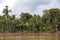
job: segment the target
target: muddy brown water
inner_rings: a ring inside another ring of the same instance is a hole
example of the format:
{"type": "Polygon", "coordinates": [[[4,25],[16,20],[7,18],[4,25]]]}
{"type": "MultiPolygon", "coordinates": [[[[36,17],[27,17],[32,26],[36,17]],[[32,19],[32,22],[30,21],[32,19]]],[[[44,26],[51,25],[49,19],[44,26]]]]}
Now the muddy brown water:
{"type": "MultiPolygon", "coordinates": [[[[56,40],[56,33],[0,33],[0,40],[56,40]]],[[[58,33],[59,35],[58,36],[58,40],[60,40],[60,33],[58,33]]]]}

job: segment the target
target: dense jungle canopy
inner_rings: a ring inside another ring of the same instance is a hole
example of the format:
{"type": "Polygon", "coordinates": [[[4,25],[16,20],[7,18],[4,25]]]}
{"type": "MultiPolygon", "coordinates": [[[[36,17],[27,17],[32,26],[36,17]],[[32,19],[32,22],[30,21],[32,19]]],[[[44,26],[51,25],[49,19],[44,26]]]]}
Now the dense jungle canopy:
{"type": "Polygon", "coordinates": [[[57,30],[60,31],[60,9],[56,8],[53,8],[48,10],[44,10],[43,13],[44,13],[42,17],[39,15],[35,15],[37,14],[31,15],[30,13],[26,13],[22,12],[19,17],[16,17],[15,13],[14,15],[9,15],[9,12],[13,12],[7,8],[9,7],[7,5],[5,9],[4,8],[2,13],[5,14],[1,16],[0,14],[0,32],[56,32],[57,30]]]}

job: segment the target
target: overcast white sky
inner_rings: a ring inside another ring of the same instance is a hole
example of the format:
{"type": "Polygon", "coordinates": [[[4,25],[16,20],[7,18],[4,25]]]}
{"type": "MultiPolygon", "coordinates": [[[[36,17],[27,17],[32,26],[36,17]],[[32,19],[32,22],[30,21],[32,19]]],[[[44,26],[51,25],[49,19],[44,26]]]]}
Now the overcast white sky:
{"type": "Polygon", "coordinates": [[[44,14],[42,12],[42,10],[53,8],[60,8],[60,0],[0,0],[0,15],[2,15],[2,11],[5,7],[7,5],[10,7],[8,8],[12,10],[12,14],[11,12],[10,15],[13,14],[17,15],[18,17],[20,13],[21,15],[21,12],[28,12],[32,14],[36,14],[40,15],[44,14]]]}

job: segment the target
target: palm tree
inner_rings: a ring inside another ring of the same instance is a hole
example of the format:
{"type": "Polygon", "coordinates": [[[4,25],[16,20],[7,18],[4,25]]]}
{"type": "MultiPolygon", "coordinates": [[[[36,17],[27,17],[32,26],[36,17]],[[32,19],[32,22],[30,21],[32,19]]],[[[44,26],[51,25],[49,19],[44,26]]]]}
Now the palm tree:
{"type": "MultiPolygon", "coordinates": [[[[4,27],[6,32],[7,30],[8,32],[8,21],[10,18],[10,15],[8,13],[12,11],[8,9],[8,6],[5,6],[5,9],[3,9],[3,13],[4,13],[3,17],[4,17],[6,22],[4,27]],[[8,18],[9,18],[9,19],[8,19],[8,18]]],[[[9,22],[10,22],[11,21],[9,21],[9,22]]]]}
{"type": "Polygon", "coordinates": [[[9,16],[9,14],[8,13],[12,11],[8,9],[8,6],[4,6],[7,7],[3,10],[4,16],[6,19],[7,20],[9,16]]]}

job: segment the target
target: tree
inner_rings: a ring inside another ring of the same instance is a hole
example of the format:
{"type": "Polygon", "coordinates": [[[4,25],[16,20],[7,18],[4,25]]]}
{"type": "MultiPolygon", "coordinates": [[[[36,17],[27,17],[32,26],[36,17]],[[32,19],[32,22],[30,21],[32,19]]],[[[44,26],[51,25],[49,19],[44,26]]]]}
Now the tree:
{"type": "Polygon", "coordinates": [[[4,16],[3,14],[3,16],[5,21],[4,25],[5,23],[4,28],[4,30],[5,32],[9,30],[10,29],[8,29],[10,25],[9,26],[10,20],[10,15],[8,13],[12,11],[8,9],[8,6],[4,6],[7,8],[3,9],[4,16]]]}
{"type": "Polygon", "coordinates": [[[34,16],[28,20],[29,26],[28,26],[30,31],[32,32],[36,32],[40,31],[40,26],[39,21],[41,20],[39,15],[35,15],[34,13],[34,16]]]}
{"type": "Polygon", "coordinates": [[[21,15],[20,20],[24,23],[28,21],[26,20],[28,20],[33,16],[28,13],[21,13],[21,15]]]}
{"type": "Polygon", "coordinates": [[[7,18],[8,20],[9,14],[8,13],[12,11],[10,10],[8,10],[8,6],[4,6],[7,8],[3,9],[3,11],[4,15],[7,21],[7,18]]]}
{"type": "Polygon", "coordinates": [[[57,32],[58,28],[58,22],[60,13],[60,9],[54,8],[56,9],[52,9],[46,10],[43,12],[45,13],[43,17],[44,20],[47,24],[49,23],[49,26],[50,24],[55,25],[54,29],[55,27],[57,32]],[[48,22],[48,23],[47,23],[47,22],[48,22]]]}

